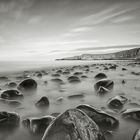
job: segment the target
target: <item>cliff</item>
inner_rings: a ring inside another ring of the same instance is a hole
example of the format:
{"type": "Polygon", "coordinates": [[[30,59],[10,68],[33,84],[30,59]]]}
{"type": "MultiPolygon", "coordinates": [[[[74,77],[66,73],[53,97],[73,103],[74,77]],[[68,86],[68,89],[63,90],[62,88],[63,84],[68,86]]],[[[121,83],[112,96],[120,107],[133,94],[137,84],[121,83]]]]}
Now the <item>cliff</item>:
{"type": "Polygon", "coordinates": [[[118,60],[122,59],[120,60],[135,59],[140,59],[140,48],[134,48],[136,49],[132,49],[118,52],[114,53],[102,54],[83,54],[79,56],[70,57],[66,58],[58,59],[61,60],[118,60]]]}

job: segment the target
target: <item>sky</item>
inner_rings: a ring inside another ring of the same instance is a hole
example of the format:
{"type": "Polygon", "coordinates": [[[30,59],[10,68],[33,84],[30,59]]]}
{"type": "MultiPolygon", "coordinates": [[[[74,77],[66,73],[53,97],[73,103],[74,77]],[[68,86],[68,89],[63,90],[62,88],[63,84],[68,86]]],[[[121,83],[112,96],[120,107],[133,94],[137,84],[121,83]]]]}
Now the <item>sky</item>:
{"type": "Polygon", "coordinates": [[[46,60],[66,57],[88,53],[108,53],[132,48],[139,47],[140,41],[140,0],[0,0],[0,60],[46,60]]]}

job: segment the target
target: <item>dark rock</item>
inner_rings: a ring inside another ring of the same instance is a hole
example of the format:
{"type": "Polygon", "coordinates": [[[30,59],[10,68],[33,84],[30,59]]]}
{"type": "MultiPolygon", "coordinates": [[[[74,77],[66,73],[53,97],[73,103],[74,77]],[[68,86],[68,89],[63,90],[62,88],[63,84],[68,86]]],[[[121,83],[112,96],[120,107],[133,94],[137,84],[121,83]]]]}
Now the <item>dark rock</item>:
{"type": "Polygon", "coordinates": [[[57,100],[59,102],[61,102],[65,99],[63,97],[59,97],[57,100]]]}
{"type": "Polygon", "coordinates": [[[98,79],[103,79],[107,78],[106,74],[102,73],[97,73],[99,74],[95,75],[95,78],[98,79]]]}
{"type": "Polygon", "coordinates": [[[103,111],[89,105],[79,105],[77,108],[81,110],[87,114],[91,119],[97,123],[100,127],[105,128],[103,127],[108,128],[108,127],[111,128],[109,127],[113,128],[118,126],[119,125],[119,121],[114,117],[108,114],[103,111]]]}
{"type": "Polygon", "coordinates": [[[62,114],[57,117],[51,124],[46,131],[42,139],[43,140],[78,140],[105,140],[104,136],[103,136],[95,122],[90,119],[86,114],[81,111],[77,109],[69,109],[62,114]]]}
{"type": "Polygon", "coordinates": [[[138,76],[140,75],[140,72],[131,72],[131,74],[138,76]]]}
{"type": "Polygon", "coordinates": [[[45,84],[48,84],[48,81],[44,81],[45,84]]]}
{"type": "Polygon", "coordinates": [[[59,74],[55,73],[57,74],[52,74],[53,77],[60,77],[60,74],[59,74]]]}
{"type": "Polygon", "coordinates": [[[60,84],[64,84],[63,80],[62,80],[58,78],[54,79],[51,79],[52,82],[55,82],[60,84]]]}
{"type": "Polygon", "coordinates": [[[112,80],[104,79],[99,80],[97,83],[95,83],[94,87],[98,94],[99,93],[104,93],[108,92],[113,89],[114,83],[112,80]]]}
{"type": "Polygon", "coordinates": [[[120,95],[119,97],[119,95],[114,97],[110,99],[109,98],[108,104],[110,107],[119,108],[123,107],[124,104],[128,101],[126,97],[120,95]]]}
{"type": "Polygon", "coordinates": [[[62,74],[62,70],[60,69],[61,70],[57,70],[56,73],[61,74],[62,74]]]}
{"type": "Polygon", "coordinates": [[[5,90],[7,91],[3,91],[1,95],[1,98],[5,99],[9,99],[10,101],[10,99],[23,98],[23,94],[19,93],[19,91],[15,90],[5,90]]]}
{"type": "Polygon", "coordinates": [[[42,116],[44,117],[36,118],[29,118],[22,121],[22,123],[25,127],[29,129],[30,132],[35,134],[40,133],[44,134],[44,133],[46,129],[55,118],[56,117],[48,116],[42,116]]]}
{"type": "Polygon", "coordinates": [[[140,140],[140,129],[137,129],[139,130],[135,130],[137,131],[135,132],[133,137],[132,140],[140,140]]]}
{"type": "Polygon", "coordinates": [[[106,67],[105,66],[104,70],[108,70],[110,68],[106,67]]]}
{"type": "Polygon", "coordinates": [[[122,84],[125,84],[127,82],[124,80],[122,80],[122,84]]]}
{"type": "Polygon", "coordinates": [[[111,65],[109,68],[109,69],[116,70],[117,66],[118,65],[113,64],[115,65],[111,65]]]}
{"type": "Polygon", "coordinates": [[[130,119],[133,119],[139,121],[140,121],[140,108],[131,108],[133,109],[128,109],[123,111],[122,113],[122,117],[128,119],[126,118],[130,119]]]}
{"type": "Polygon", "coordinates": [[[80,81],[79,77],[75,76],[70,76],[69,78],[68,76],[68,81],[71,83],[80,82],[80,81]]]}
{"type": "Polygon", "coordinates": [[[85,75],[82,75],[81,78],[89,78],[85,75]]]}
{"type": "Polygon", "coordinates": [[[68,98],[71,99],[76,99],[79,98],[77,99],[82,98],[84,97],[84,94],[76,94],[74,95],[69,95],[68,98]]]}
{"type": "Polygon", "coordinates": [[[18,114],[14,112],[10,112],[2,111],[0,113],[0,128],[9,127],[7,128],[12,127],[19,126],[20,120],[20,118],[18,114]]]}
{"type": "Polygon", "coordinates": [[[5,103],[13,107],[21,105],[21,103],[19,101],[15,100],[11,100],[0,98],[0,102],[5,103]]]}
{"type": "Polygon", "coordinates": [[[14,88],[18,85],[14,82],[11,82],[6,85],[10,88],[14,88]]]}
{"type": "Polygon", "coordinates": [[[126,68],[122,68],[122,71],[126,71],[127,69],[126,68]]]}
{"type": "Polygon", "coordinates": [[[70,71],[65,71],[61,74],[66,75],[70,74],[70,71]]]}
{"type": "Polygon", "coordinates": [[[37,82],[33,79],[27,79],[23,81],[22,81],[18,86],[17,88],[22,91],[30,91],[38,89],[37,88],[37,82]]]}
{"type": "Polygon", "coordinates": [[[79,76],[77,75],[82,75],[84,73],[80,72],[76,72],[72,75],[79,76]]]}
{"type": "Polygon", "coordinates": [[[37,73],[36,76],[40,78],[43,76],[42,73],[37,73]]]}
{"type": "Polygon", "coordinates": [[[56,113],[52,113],[51,116],[56,117],[60,115],[60,113],[54,112],[56,113]]]}
{"type": "Polygon", "coordinates": [[[8,79],[8,77],[2,76],[1,78],[0,76],[0,80],[3,81],[7,81],[8,79]]]}
{"type": "Polygon", "coordinates": [[[47,97],[46,96],[42,96],[44,97],[40,97],[42,98],[34,104],[38,107],[48,107],[49,105],[49,101],[47,97]]]}

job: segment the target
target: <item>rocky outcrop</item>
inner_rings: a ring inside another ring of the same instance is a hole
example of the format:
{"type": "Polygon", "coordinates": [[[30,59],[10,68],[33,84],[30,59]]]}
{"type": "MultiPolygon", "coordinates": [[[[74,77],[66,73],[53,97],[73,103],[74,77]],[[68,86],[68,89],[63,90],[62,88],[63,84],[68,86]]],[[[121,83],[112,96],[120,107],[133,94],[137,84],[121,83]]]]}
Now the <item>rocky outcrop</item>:
{"type": "Polygon", "coordinates": [[[79,56],[70,57],[61,59],[59,60],[118,60],[122,59],[120,60],[135,59],[140,59],[140,48],[135,48],[133,49],[127,50],[114,53],[102,54],[83,54],[79,56]]]}

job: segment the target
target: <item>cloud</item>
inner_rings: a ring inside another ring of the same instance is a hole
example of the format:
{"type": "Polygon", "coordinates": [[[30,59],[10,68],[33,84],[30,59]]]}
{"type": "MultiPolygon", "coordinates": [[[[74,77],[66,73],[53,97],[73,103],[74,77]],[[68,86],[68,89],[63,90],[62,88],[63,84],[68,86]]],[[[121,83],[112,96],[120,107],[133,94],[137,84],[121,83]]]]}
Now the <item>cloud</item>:
{"type": "Polygon", "coordinates": [[[0,0],[0,14],[9,14],[16,19],[22,18],[24,16],[24,12],[32,6],[34,2],[34,0],[0,0]]]}
{"type": "Polygon", "coordinates": [[[5,41],[5,40],[1,35],[0,37],[0,43],[4,43],[5,41]]]}
{"type": "Polygon", "coordinates": [[[41,22],[42,20],[43,19],[39,16],[32,16],[34,17],[29,18],[28,23],[31,24],[36,24],[41,22]]]}
{"type": "Polygon", "coordinates": [[[87,31],[91,29],[90,27],[79,27],[72,29],[71,32],[76,32],[74,33],[79,32],[83,32],[87,31]]]}
{"type": "Polygon", "coordinates": [[[74,51],[96,51],[94,50],[98,51],[96,50],[102,50],[115,49],[121,49],[119,50],[123,49],[134,48],[139,48],[140,46],[140,45],[120,45],[118,46],[110,46],[96,47],[87,47],[89,48],[85,47],[87,48],[80,48],[72,50],[74,51]]]}
{"type": "Polygon", "coordinates": [[[122,16],[124,17],[120,17],[113,19],[112,20],[113,23],[120,23],[130,21],[134,19],[136,17],[132,16],[122,16]]]}
{"type": "Polygon", "coordinates": [[[107,9],[105,9],[102,11],[95,14],[92,14],[88,16],[85,16],[84,19],[83,17],[79,23],[79,25],[97,25],[103,23],[112,19],[116,17],[121,16],[128,13],[129,12],[137,9],[139,7],[134,6],[136,7],[130,7],[122,10],[118,9],[120,8],[120,5],[116,5],[118,6],[113,6],[107,9]]]}

